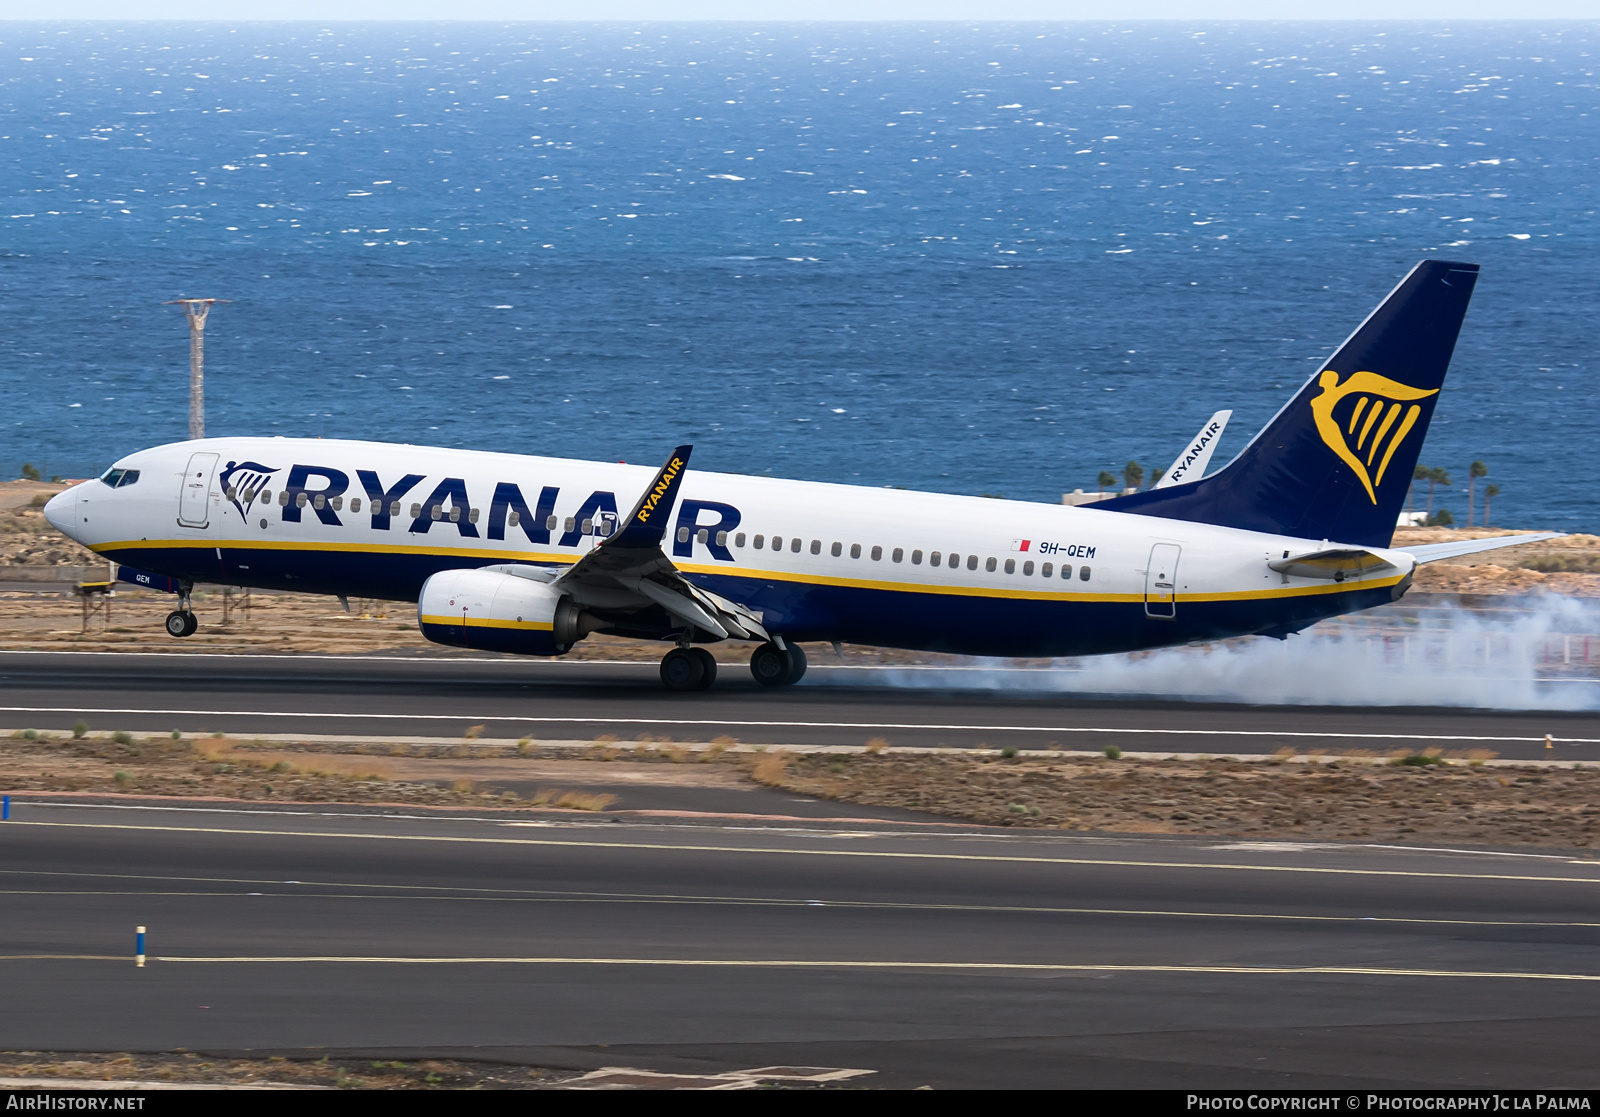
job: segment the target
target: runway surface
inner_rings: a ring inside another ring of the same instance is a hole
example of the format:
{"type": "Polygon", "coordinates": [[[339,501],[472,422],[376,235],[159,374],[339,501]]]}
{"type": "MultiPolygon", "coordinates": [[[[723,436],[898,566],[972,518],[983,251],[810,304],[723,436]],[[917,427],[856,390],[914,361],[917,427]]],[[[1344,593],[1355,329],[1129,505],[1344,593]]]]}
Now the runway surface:
{"type": "Polygon", "coordinates": [[[593,822],[552,825],[457,817],[116,808],[35,804],[24,795],[0,830],[0,969],[8,995],[0,1048],[61,1051],[170,1050],[296,1054],[447,1055],[570,1068],[627,1065],[658,1070],[715,1072],[778,1064],[871,1069],[873,1085],[904,1087],[1597,1087],[1592,1042],[1600,1022],[1600,863],[1555,857],[1352,846],[1120,839],[879,825],[770,827],[593,822]],[[133,967],[134,926],[148,926],[149,966],[133,967]]]}
{"type": "Polygon", "coordinates": [[[362,733],[451,737],[479,723],[494,737],[564,739],[649,734],[683,741],[728,736],[750,743],[856,745],[881,736],[893,745],[1043,748],[1201,753],[1342,750],[1488,750],[1503,758],[1600,761],[1600,716],[1594,713],[1508,712],[1429,708],[1261,707],[968,689],[889,685],[890,674],[815,666],[801,686],[775,690],[758,687],[743,670],[729,667],[711,691],[677,695],[662,690],[655,665],[496,659],[0,652],[0,725],[65,730],[81,718],[95,729],[247,733],[362,733]]]}

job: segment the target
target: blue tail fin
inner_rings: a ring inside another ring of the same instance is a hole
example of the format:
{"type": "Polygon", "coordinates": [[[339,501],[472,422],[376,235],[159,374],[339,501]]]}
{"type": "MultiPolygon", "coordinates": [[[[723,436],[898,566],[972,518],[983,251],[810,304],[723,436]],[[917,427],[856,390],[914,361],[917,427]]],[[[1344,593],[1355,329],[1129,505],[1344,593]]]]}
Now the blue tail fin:
{"type": "Polygon", "coordinates": [[[1243,451],[1221,471],[1201,480],[1114,498],[1095,508],[1369,546],[1389,545],[1478,275],[1479,265],[1438,261],[1421,262],[1243,451]]]}

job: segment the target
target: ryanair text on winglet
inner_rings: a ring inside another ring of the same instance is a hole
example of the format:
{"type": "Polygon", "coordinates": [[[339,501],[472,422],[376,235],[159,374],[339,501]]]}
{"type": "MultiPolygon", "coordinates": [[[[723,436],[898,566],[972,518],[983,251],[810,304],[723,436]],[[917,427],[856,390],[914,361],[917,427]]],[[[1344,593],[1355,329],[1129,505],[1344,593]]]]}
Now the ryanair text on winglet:
{"type": "Polygon", "coordinates": [[[663,470],[655,486],[640,508],[636,518],[641,522],[648,522],[651,513],[671,486],[682,466],[681,460],[675,455],[663,470]]]}

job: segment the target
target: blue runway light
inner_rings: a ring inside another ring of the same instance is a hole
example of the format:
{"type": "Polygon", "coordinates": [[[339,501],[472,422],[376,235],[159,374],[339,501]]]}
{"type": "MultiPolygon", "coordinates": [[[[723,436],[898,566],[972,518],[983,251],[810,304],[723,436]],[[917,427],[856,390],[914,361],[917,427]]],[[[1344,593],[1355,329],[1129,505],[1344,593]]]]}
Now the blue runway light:
{"type": "Polygon", "coordinates": [[[9,820],[10,810],[10,798],[8,794],[0,798],[0,820],[9,820]]]}
{"type": "Polygon", "coordinates": [[[144,926],[138,926],[136,929],[136,967],[141,968],[145,966],[145,946],[146,930],[144,926]]]}

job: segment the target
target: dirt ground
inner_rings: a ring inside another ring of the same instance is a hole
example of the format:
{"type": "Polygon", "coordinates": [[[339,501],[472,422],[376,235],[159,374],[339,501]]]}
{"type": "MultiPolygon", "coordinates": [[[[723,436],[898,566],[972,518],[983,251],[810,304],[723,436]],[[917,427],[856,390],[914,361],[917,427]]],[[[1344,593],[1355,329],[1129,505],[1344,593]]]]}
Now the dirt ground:
{"type": "Polygon", "coordinates": [[[196,1084],[257,1088],[332,1089],[538,1089],[575,1076],[573,1072],[457,1060],[365,1060],[344,1058],[296,1059],[273,1057],[262,1059],[217,1058],[191,1053],[72,1053],[20,1051],[0,1053],[0,1079],[46,1079],[65,1084],[90,1081],[150,1083],[159,1085],[196,1084]]]}
{"type": "Polygon", "coordinates": [[[534,741],[430,743],[395,741],[294,742],[92,734],[81,738],[19,731],[0,739],[0,779],[11,794],[43,791],[284,803],[400,804],[547,813],[605,811],[614,799],[583,788],[624,783],[733,788],[761,784],[821,799],[911,810],[985,825],[1105,833],[1141,833],[1285,840],[1416,842],[1590,850],[1600,844],[1600,767],[1498,764],[1488,751],[1450,757],[1330,753],[1245,760],[1199,757],[1113,759],[1093,754],[893,749],[876,740],[851,749],[806,752],[742,745],[725,736],[715,742],[603,741],[585,749],[534,741]],[[529,796],[498,788],[505,782],[539,785],[529,796]]]}

